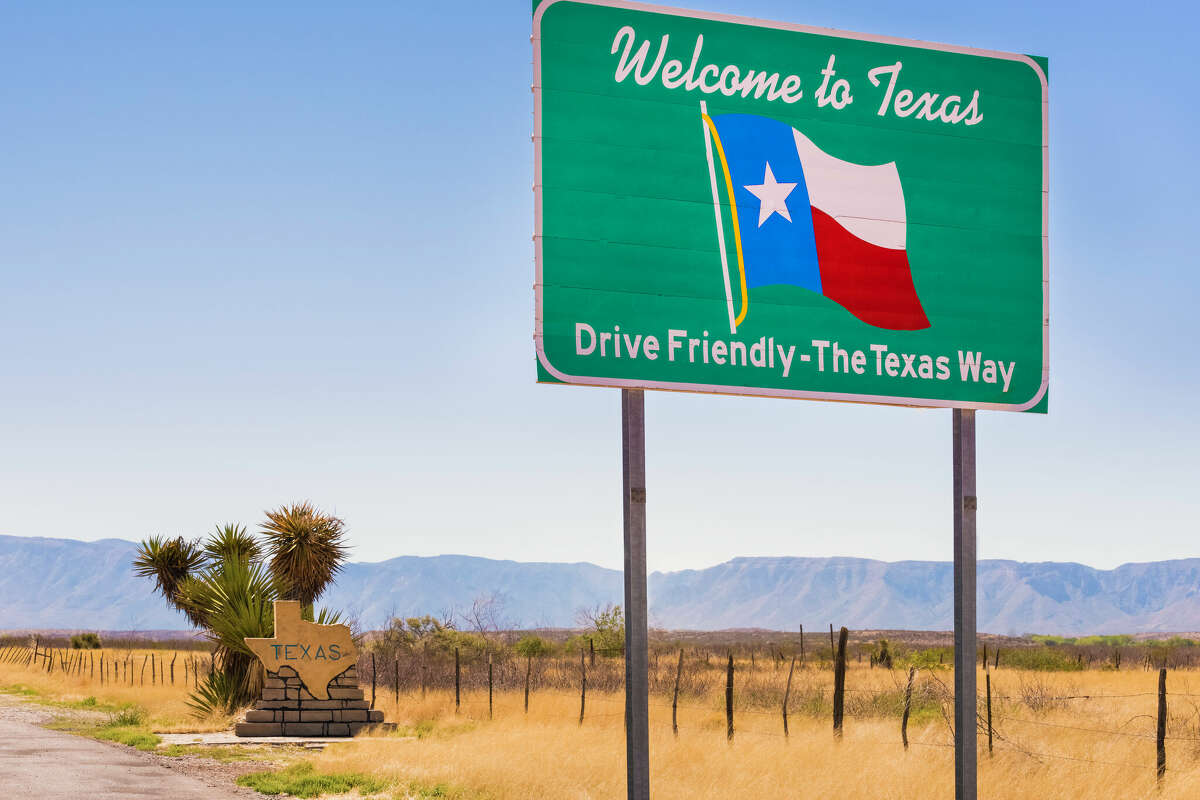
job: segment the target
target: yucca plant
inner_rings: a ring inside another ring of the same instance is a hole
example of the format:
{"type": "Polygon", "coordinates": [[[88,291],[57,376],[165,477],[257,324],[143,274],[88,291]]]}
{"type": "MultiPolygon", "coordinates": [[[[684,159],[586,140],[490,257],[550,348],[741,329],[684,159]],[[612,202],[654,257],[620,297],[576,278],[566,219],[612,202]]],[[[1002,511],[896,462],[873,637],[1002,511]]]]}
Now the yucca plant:
{"type": "Polygon", "coordinates": [[[262,555],[262,546],[258,539],[242,525],[229,523],[218,527],[208,536],[203,545],[203,551],[209,562],[219,562],[226,558],[234,558],[245,562],[258,561],[262,555]]]}
{"type": "Polygon", "coordinates": [[[236,680],[221,670],[213,670],[201,681],[186,703],[193,710],[193,715],[199,718],[209,717],[216,713],[235,714],[243,704],[241,694],[236,680]]]}
{"type": "Polygon", "coordinates": [[[153,536],[140,543],[133,564],[134,574],[140,577],[150,577],[155,580],[157,589],[170,605],[184,612],[195,626],[204,626],[204,619],[182,604],[179,589],[183,583],[206,563],[205,553],[199,545],[179,537],[172,538],[153,536]]]}
{"type": "Polygon", "coordinates": [[[305,608],[311,607],[322,592],[335,579],[349,551],[344,544],[344,524],[341,519],[316,509],[308,502],[282,506],[276,510],[266,512],[267,520],[260,527],[264,534],[272,572],[288,586],[284,599],[300,601],[305,608]]]}
{"type": "Polygon", "coordinates": [[[193,695],[193,707],[229,711],[252,701],[262,688],[263,674],[254,654],[245,643],[244,638],[269,638],[274,634],[273,601],[282,597],[286,586],[263,564],[241,559],[234,555],[211,564],[200,573],[186,580],[180,588],[181,600],[190,612],[205,619],[205,636],[216,648],[216,658],[224,678],[220,681],[208,681],[206,692],[193,695]],[[224,692],[221,703],[215,706],[207,695],[215,691],[224,692]]]}
{"type": "MultiPolygon", "coordinates": [[[[264,677],[261,664],[245,644],[244,638],[269,638],[274,634],[273,602],[278,599],[301,600],[304,618],[313,621],[313,603],[338,573],[346,556],[343,521],[304,502],[267,512],[267,521],[262,525],[265,541],[248,532],[244,526],[232,524],[221,525],[202,542],[177,538],[151,537],[140,544],[134,566],[136,575],[154,578],[157,588],[172,606],[184,612],[215,646],[214,660],[218,668],[194,692],[188,705],[201,717],[217,711],[232,713],[258,696],[264,677]]],[[[322,609],[315,621],[324,624],[335,624],[340,615],[322,609]]]]}

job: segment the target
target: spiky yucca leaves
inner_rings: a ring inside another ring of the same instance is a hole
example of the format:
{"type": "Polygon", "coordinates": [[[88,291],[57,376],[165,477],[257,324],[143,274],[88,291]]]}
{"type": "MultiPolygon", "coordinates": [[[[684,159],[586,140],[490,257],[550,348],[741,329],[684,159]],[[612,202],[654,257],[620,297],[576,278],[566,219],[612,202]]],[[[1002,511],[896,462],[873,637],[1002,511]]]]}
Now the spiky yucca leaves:
{"type": "Polygon", "coordinates": [[[281,507],[275,511],[266,511],[267,521],[260,526],[265,536],[272,572],[290,587],[285,599],[298,600],[306,607],[313,605],[316,599],[340,571],[348,553],[344,543],[344,525],[343,520],[314,508],[308,501],[281,507]]]}
{"type": "Polygon", "coordinates": [[[217,709],[230,711],[248,703],[258,696],[264,678],[261,665],[245,643],[244,638],[269,638],[274,634],[273,602],[284,595],[287,586],[263,564],[244,560],[234,556],[211,564],[201,572],[183,582],[180,588],[181,601],[193,613],[205,620],[205,635],[216,647],[216,656],[223,678],[219,681],[209,681],[204,692],[198,692],[192,696],[192,706],[200,712],[217,709]],[[215,705],[210,695],[216,691],[222,701],[215,705]]]}
{"type": "Polygon", "coordinates": [[[180,587],[193,573],[204,565],[206,559],[203,551],[197,543],[188,541],[180,537],[173,538],[153,536],[139,543],[133,565],[134,573],[140,577],[150,577],[155,580],[157,589],[169,604],[185,613],[194,626],[203,626],[204,619],[195,615],[194,611],[181,602],[180,587]]]}
{"type": "Polygon", "coordinates": [[[230,523],[216,528],[206,539],[203,546],[206,557],[213,562],[219,562],[227,558],[234,558],[243,562],[260,561],[262,554],[262,545],[254,535],[248,532],[244,526],[230,523]]]}
{"type": "Polygon", "coordinates": [[[236,681],[221,670],[215,670],[200,681],[195,691],[189,695],[186,705],[191,708],[194,716],[198,718],[211,717],[214,713],[235,714],[242,706],[241,693],[236,681]]]}

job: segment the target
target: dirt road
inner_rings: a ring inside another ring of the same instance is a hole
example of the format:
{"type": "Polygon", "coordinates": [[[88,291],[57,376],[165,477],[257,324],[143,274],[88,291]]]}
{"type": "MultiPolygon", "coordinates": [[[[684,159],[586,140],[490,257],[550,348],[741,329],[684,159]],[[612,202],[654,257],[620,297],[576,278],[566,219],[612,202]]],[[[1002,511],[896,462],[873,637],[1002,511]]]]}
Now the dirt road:
{"type": "Polygon", "coordinates": [[[259,793],[233,786],[230,776],[218,772],[206,775],[204,767],[186,759],[172,759],[78,736],[43,729],[39,724],[49,719],[48,713],[0,696],[0,792],[5,798],[47,800],[127,800],[131,798],[170,798],[174,800],[227,800],[263,797],[259,793]]]}

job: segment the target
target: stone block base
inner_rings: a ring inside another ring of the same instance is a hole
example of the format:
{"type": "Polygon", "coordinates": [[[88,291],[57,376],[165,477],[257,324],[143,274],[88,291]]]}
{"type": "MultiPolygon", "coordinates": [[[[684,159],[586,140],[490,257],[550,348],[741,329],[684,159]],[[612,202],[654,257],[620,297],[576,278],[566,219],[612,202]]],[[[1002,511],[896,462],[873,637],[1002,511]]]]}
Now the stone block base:
{"type": "Polygon", "coordinates": [[[235,735],[245,737],[288,736],[307,737],[338,736],[353,736],[366,727],[383,722],[383,711],[369,709],[362,690],[358,688],[355,668],[351,667],[332,680],[328,688],[329,700],[317,700],[302,686],[296,673],[290,667],[282,667],[278,673],[268,673],[262,697],[245,715],[245,720],[235,723],[235,735]]]}

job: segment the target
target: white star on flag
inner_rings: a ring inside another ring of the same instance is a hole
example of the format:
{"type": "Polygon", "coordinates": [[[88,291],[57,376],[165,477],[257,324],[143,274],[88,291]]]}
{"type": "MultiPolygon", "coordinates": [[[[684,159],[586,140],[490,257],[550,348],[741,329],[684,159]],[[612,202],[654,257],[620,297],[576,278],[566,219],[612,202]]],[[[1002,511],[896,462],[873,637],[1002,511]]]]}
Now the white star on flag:
{"type": "Polygon", "coordinates": [[[743,187],[756,196],[760,201],[758,228],[773,214],[778,213],[788,221],[792,222],[789,210],[786,204],[786,200],[798,183],[780,183],[776,181],[768,161],[765,167],[763,183],[758,185],[747,185],[743,187]]]}

